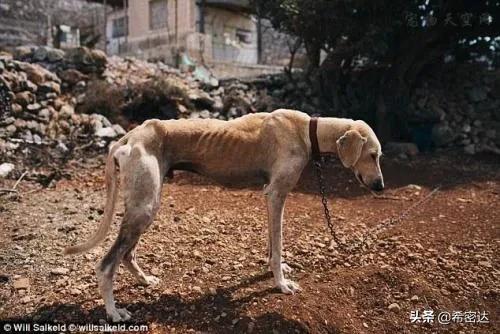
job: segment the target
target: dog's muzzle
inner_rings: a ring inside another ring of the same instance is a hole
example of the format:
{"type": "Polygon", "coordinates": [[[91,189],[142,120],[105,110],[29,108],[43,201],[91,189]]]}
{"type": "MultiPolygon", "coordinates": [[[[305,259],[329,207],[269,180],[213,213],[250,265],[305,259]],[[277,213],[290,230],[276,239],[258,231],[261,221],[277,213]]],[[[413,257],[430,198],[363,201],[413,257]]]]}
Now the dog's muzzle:
{"type": "Polygon", "coordinates": [[[383,190],[384,188],[384,184],[382,179],[380,178],[378,179],[377,179],[371,184],[370,188],[375,191],[379,192],[383,190]]]}
{"type": "Polygon", "coordinates": [[[354,173],[356,178],[360,184],[371,190],[378,192],[383,191],[384,187],[384,183],[382,178],[378,178],[373,181],[370,185],[366,184],[361,174],[355,171],[354,173]]]}

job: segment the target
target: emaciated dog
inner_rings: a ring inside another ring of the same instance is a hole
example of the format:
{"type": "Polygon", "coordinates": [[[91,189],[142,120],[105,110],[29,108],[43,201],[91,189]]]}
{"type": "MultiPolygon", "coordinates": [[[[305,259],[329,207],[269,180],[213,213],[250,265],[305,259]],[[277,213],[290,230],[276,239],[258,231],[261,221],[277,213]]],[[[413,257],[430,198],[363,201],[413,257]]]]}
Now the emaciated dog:
{"type": "Polygon", "coordinates": [[[127,269],[143,284],[154,284],[159,282],[158,278],[144,273],[136,262],[135,250],[140,237],[152,223],[160,204],[163,178],[174,170],[187,170],[224,182],[259,181],[264,187],[268,212],[269,250],[269,263],[277,287],[285,294],[295,293],[299,288],[297,284],[285,278],[284,271],[289,273],[289,267],[282,262],[282,219],[285,200],[288,194],[295,186],[304,168],[311,159],[314,150],[336,154],[345,167],[352,169],[359,182],[372,190],[379,191],[385,188],[379,162],[381,146],[374,132],[365,122],[335,118],[313,118],[299,111],[279,109],[271,113],[255,113],[230,121],[208,119],[186,120],[149,120],[129,132],[110,148],[105,169],[107,197],[103,220],[95,235],[84,244],[68,247],[65,254],[74,254],[90,250],[104,240],[113,218],[117,194],[117,178],[119,173],[124,194],[125,210],[118,236],[111,248],[96,268],[99,288],[105,303],[106,314],[114,322],[130,320],[130,313],[125,309],[116,309],[112,285],[117,268],[122,260],[127,269]]]}

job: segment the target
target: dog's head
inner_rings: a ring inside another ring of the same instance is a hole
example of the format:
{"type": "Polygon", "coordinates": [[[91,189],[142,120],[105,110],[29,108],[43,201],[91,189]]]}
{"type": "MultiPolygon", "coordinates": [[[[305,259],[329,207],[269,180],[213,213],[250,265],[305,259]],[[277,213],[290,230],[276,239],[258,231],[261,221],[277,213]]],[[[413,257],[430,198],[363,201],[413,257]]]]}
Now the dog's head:
{"type": "Polygon", "coordinates": [[[356,121],[353,126],[340,137],[336,142],[338,155],[343,165],[347,168],[352,169],[358,181],[363,185],[374,191],[382,191],[384,187],[383,177],[380,166],[381,146],[374,132],[369,125],[362,121],[356,121]]]}

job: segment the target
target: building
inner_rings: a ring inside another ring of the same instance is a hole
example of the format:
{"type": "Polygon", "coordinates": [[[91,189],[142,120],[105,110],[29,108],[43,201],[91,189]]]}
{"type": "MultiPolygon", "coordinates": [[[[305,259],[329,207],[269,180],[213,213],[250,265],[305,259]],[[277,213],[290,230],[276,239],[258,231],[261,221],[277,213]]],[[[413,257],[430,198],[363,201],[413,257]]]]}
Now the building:
{"type": "Polygon", "coordinates": [[[103,16],[104,8],[102,4],[79,0],[0,0],[0,48],[7,49],[21,45],[46,45],[61,48],[68,48],[82,45],[91,47],[104,48],[104,21],[103,16]]]}
{"type": "Polygon", "coordinates": [[[239,71],[255,69],[255,72],[265,73],[269,69],[275,71],[289,61],[289,52],[285,42],[290,38],[273,30],[269,23],[252,15],[249,0],[101,0],[106,5],[112,5],[112,10],[106,13],[106,53],[124,56],[128,55],[150,60],[162,60],[171,64],[179,64],[179,53],[187,53],[190,59],[210,65],[217,73],[218,69],[231,72],[230,67],[237,65],[239,71]]]}

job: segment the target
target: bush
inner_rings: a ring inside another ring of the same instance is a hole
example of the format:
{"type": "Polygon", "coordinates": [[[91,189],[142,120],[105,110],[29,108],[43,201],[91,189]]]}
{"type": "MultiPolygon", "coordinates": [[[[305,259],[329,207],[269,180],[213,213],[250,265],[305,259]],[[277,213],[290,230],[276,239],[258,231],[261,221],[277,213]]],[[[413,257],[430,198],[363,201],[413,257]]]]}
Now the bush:
{"type": "Polygon", "coordinates": [[[164,119],[176,119],[179,115],[179,105],[183,105],[189,109],[194,108],[188,96],[189,88],[180,82],[172,78],[164,79],[153,79],[129,88],[128,102],[123,110],[123,115],[128,119],[137,123],[141,123],[145,120],[153,118],[164,119]]]}
{"type": "Polygon", "coordinates": [[[121,119],[122,110],[125,103],[125,95],[123,90],[109,84],[105,81],[99,80],[93,80],[88,85],[83,103],[77,107],[77,112],[90,114],[95,113],[101,114],[108,118],[112,122],[119,122],[121,119]]]}

